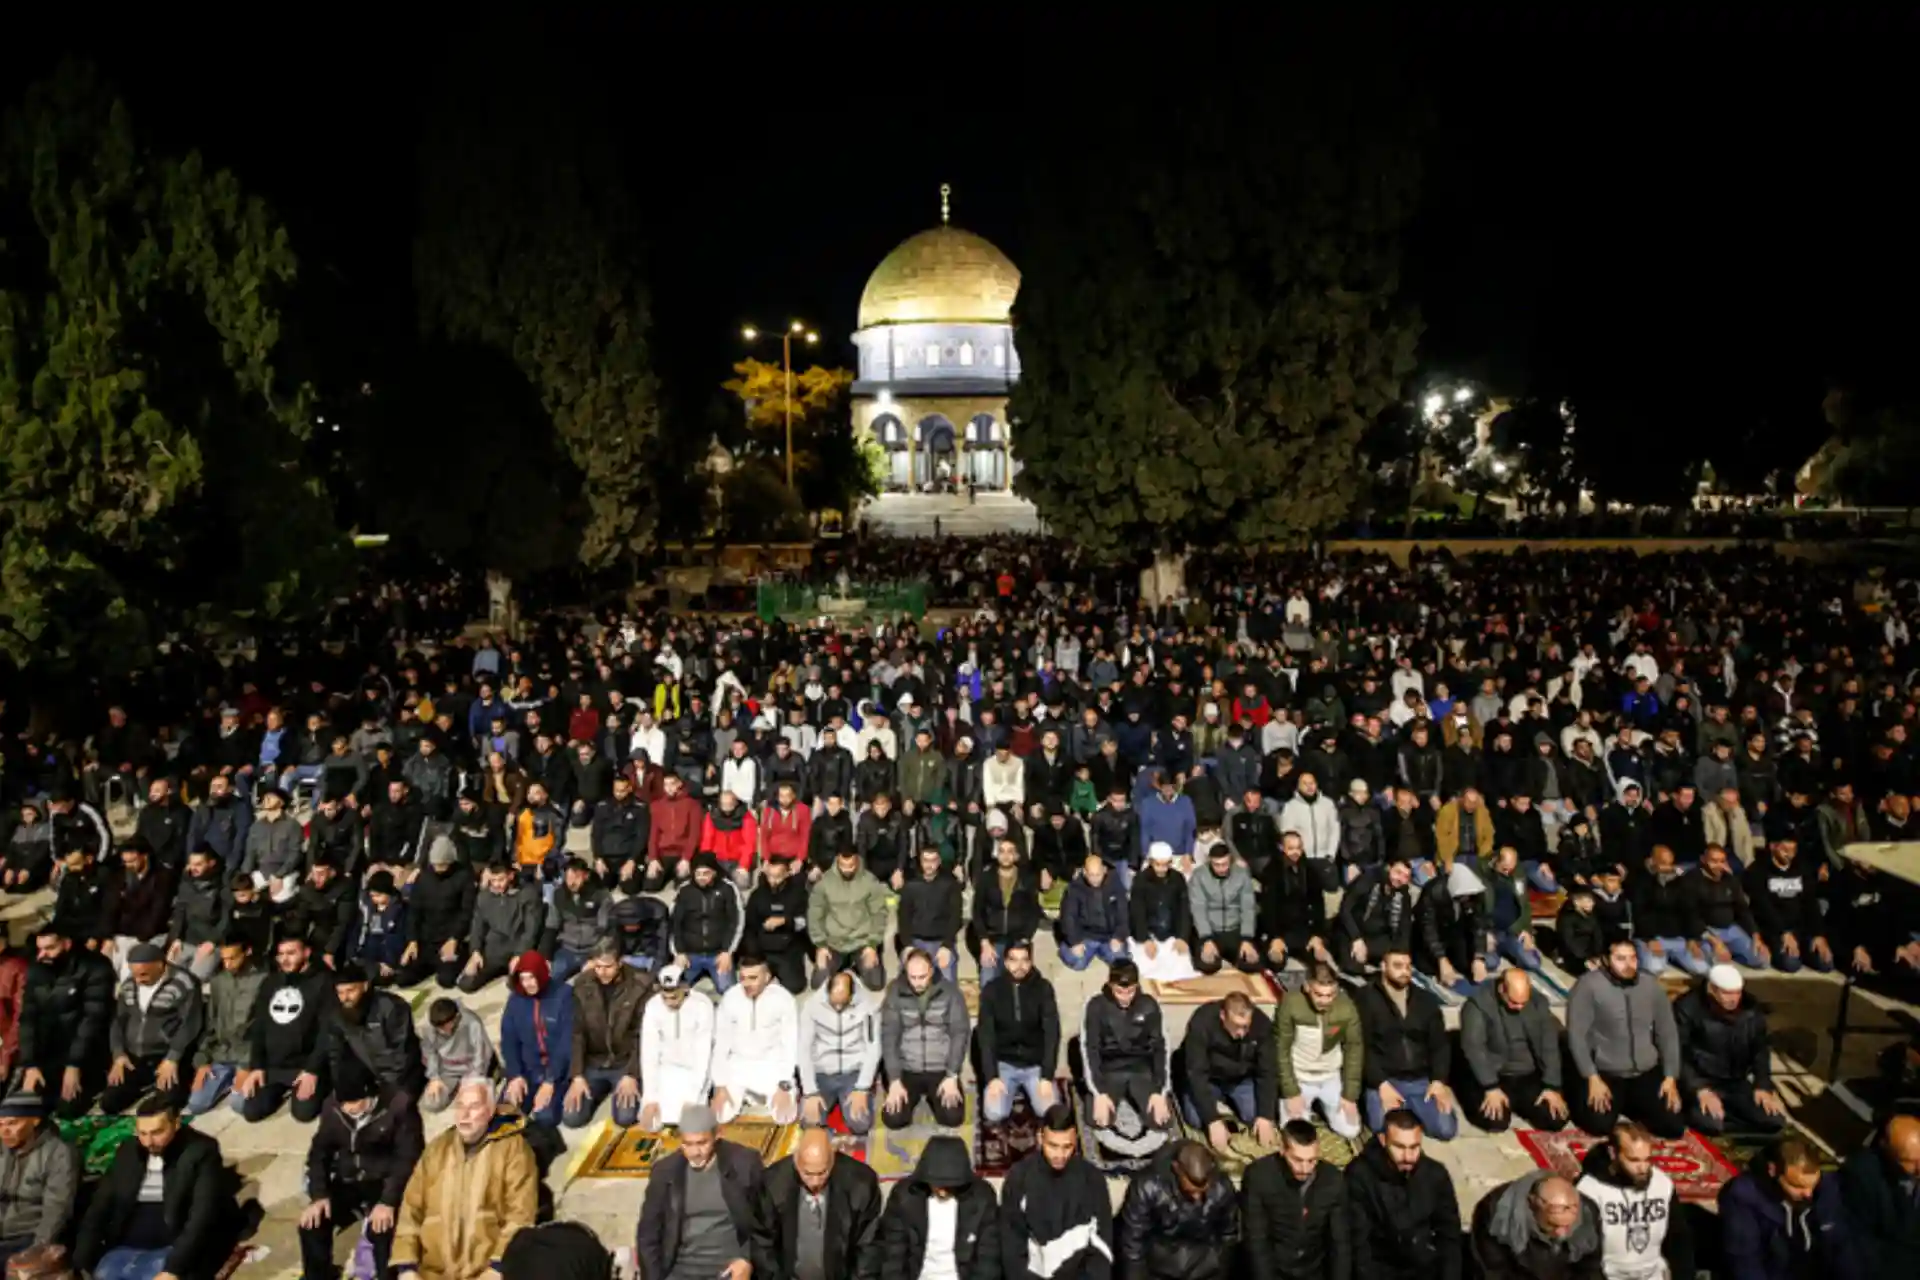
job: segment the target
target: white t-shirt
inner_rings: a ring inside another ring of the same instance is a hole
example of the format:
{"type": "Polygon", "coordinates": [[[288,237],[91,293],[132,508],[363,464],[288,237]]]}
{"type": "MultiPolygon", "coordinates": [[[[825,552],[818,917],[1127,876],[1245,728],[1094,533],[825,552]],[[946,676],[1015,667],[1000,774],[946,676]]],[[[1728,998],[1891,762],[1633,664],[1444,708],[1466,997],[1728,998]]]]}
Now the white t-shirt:
{"type": "Polygon", "coordinates": [[[135,990],[138,1007],[143,1014],[149,1011],[151,1003],[164,983],[157,982],[149,986],[135,982],[135,990]]]}
{"type": "Polygon", "coordinates": [[[955,1250],[957,1230],[958,1199],[928,1195],[928,1226],[922,1267],[918,1280],[958,1280],[955,1250]]]}

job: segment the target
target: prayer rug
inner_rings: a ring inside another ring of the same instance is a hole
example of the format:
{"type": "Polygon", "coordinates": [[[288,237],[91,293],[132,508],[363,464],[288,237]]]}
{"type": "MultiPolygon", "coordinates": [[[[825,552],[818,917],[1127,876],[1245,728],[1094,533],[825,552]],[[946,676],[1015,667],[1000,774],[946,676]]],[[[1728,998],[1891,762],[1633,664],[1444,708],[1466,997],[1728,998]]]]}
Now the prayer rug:
{"type": "MultiPolygon", "coordinates": [[[[1702,1205],[1715,1203],[1721,1187],[1739,1173],[1739,1168],[1709,1140],[1691,1129],[1678,1140],[1655,1139],[1654,1164],[1673,1181],[1680,1200],[1702,1205]]],[[[1569,1127],[1556,1133],[1516,1127],[1513,1133],[1538,1166],[1577,1180],[1586,1153],[1605,1140],[1569,1127]]]]}
{"type": "Polygon", "coordinates": [[[1197,1005],[1222,999],[1233,992],[1241,992],[1258,1004],[1273,1004],[1283,997],[1284,989],[1267,973],[1249,974],[1229,968],[1218,973],[1175,982],[1144,981],[1141,988],[1163,1006],[1197,1005]]]}
{"type": "Polygon", "coordinates": [[[876,1122],[867,1144],[867,1162],[882,1182],[897,1182],[909,1177],[915,1170],[929,1140],[941,1136],[956,1136],[971,1150],[975,1149],[976,1100],[970,1090],[966,1090],[967,1113],[961,1126],[955,1129],[947,1129],[925,1121],[898,1130],[888,1129],[883,1122],[876,1122]]]}
{"type": "Polygon", "coordinates": [[[1557,917],[1566,899],[1566,894],[1562,891],[1546,892],[1529,888],[1529,895],[1531,911],[1536,925],[1552,923],[1557,917]]]}
{"type": "Polygon", "coordinates": [[[864,1163],[867,1159],[868,1136],[853,1133],[847,1123],[840,1106],[836,1104],[826,1117],[825,1128],[831,1136],[831,1141],[837,1154],[844,1155],[864,1163]]]}
{"type": "MultiPolygon", "coordinates": [[[[86,1177],[98,1177],[105,1173],[119,1147],[134,1134],[135,1122],[132,1116],[89,1115],[73,1119],[57,1119],[54,1124],[60,1134],[79,1154],[86,1177]]],[[[184,1122],[191,1123],[191,1118],[187,1117],[184,1122]]]]}
{"type": "MultiPolygon", "coordinates": [[[[1016,1162],[1037,1148],[1039,1143],[1040,1119],[1032,1110],[1024,1092],[1016,1089],[1013,1110],[1007,1119],[996,1123],[980,1119],[976,1125],[974,1159],[976,1171],[983,1176],[1004,1177],[1016,1162]]],[[[1073,1107],[1076,1101],[1072,1081],[1063,1077],[1055,1081],[1056,1097],[1073,1107]]]]}
{"type": "MultiPolygon", "coordinates": [[[[1181,1120],[1182,1136],[1209,1146],[1215,1157],[1218,1168],[1238,1183],[1247,1169],[1255,1160],[1279,1150],[1279,1146],[1263,1146],[1256,1141],[1250,1128],[1240,1127],[1231,1132],[1226,1151],[1215,1150],[1210,1146],[1204,1128],[1197,1129],[1181,1120]]],[[[1332,1168],[1343,1169],[1362,1151],[1366,1138],[1348,1139],[1334,1132],[1316,1118],[1316,1129],[1322,1161],[1332,1168]]]]}
{"type": "MultiPolygon", "coordinates": [[[[603,1119],[599,1133],[574,1163],[572,1178],[647,1178],[656,1162],[677,1150],[681,1142],[677,1129],[650,1133],[635,1127],[622,1129],[603,1119]]],[[[798,1137],[798,1124],[780,1125],[765,1117],[745,1116],[721,1127],[720,1136],[758,1153],[765,1164],[772,1164],[789,1153],[798,1137]]]]}
{"type": "Polygon", "coordinates": [[[957,985],[961,993],[970,1018],[975,1026],[979,1022],[980,980],[976,977],[963,977],[958,979],[957,985]]]}

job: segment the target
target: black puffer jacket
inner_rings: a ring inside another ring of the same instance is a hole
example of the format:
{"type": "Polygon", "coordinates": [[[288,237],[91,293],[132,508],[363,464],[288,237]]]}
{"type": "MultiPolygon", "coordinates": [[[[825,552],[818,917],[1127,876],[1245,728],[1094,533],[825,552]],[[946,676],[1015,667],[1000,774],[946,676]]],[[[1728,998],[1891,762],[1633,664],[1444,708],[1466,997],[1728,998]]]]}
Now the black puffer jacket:
{"type": "Polygon", "coordinates": [[[1240,1237],[1239,1201],[1229,1178],[1216,1172],[1199,1201],[1190,1200],[1179,1188],[1171,1160],[1179,1145],[1171,1143],[1148,1171],[1136,1177],[1127,1191],[1115,1228],[1120,1280],[1223,1280],[1228,1275],[1240,1237]]]}
{"type": "Polygon", "coordinates": [[[1354,1255],[1353,1274],[1357,1280],[1461,1280],[1463,1261],[1462,1232],[1456,1191],[1450,1173],[1435,1160],[1422,1156],[1411,1175],[1401,1175],[1383,1146],[1370,1141],[1345,1173],[1354,1255]]]}
{"type": "Polygon", "coordinates": [[[112,963],[75,942],[61,959],[52,965],[36,962],[28,970],[19,1016],[17,1065],[39,1068],[53,1086],[58,1086],[57,1074],[69,1066],[104,1066],[109,1060],[109,1034],[116,1007],[116,984],[112,963]]]}
{"type": "Polygon", "coordinates": [[[974,1175],[970,1155],[959,1139],[945,1136],[930,1139],[912,1178],[888,1197],[881,1224],[882,1277],[887,1280],[920,1276],[923,1270],[928,1231],[928,1205],[934,1185],[952,1188],[958,1203],[953,1242],[955,1270],[961,1280],[999,1280],[1002,1256],[997,1200],[991,1184],[974,1175]]]}
{"type": "Polygon", "coordinates": [[[1674,1003],[1674,1015],[1681,1045],[1679,1083],[1684,1096],[1690,1098],[1700,1088],[1717,1088],[1736,1081],[1750,1082],[1756,1089],[1773,1089],[1767,1021],[1752,996],[1743,994],[1739,1009],[1730,1017],[1719,1012],[1702,986],[1696,986],[1674,1003]]]}
{"type": "Polygon", "coordinates": [[[1351,1247],[1345,1182],[1332,1167],[1322,1166],[1304,1187],[1293,1178],[1281,1155],[1275,1152],[1253,1162],[1243,1175],[1244,1229],[1250,1275],[1278,1280],[1318,1280],[1351,1276],[1351,1247]]]}

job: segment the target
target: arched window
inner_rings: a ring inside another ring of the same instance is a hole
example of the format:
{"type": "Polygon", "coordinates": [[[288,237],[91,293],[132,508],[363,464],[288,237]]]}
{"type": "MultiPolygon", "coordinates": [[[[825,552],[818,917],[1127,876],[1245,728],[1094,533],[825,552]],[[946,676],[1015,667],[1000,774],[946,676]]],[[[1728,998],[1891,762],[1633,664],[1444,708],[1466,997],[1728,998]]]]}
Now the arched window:
{"type": "Polygon", "coordinates": [[[1004,367],[1005,363],[1005,345],[996,343],[993,348],[993,363],[996,368],[1004,367]]]}
{"type": "Polygon", "coordinates": [[[937,343],[927,345],[926,352],[926,362],[929,367],[940,365],[940,349],[937,343]]]}
{"type": "Polygon", "coordinates": [[[959,347],[959,363],[963,366],[972,366],[974,362],[974,348],[970,341],[963,341],[959,347]]]}
{"type": "Polygon", "coordinates": [[[893,348],[893,363],[895,367],[905,367],[909,362],[909,348],[904,344],[895,344],[893,348]]]}

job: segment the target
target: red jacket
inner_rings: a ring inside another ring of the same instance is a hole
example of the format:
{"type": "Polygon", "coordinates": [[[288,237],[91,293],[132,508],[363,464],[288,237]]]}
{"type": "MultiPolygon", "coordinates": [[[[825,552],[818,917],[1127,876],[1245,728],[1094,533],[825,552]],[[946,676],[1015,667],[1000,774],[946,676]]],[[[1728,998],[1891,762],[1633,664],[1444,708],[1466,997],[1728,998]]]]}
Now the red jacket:
{"type": "Polygon", "coordinates": [[[737,826],[728,827],[723,823],[716,823],[714,812],[708,812],[700,835],[699,852],[713,853],[723,865],[729,864],[743,870],[751,870],[757,861],[758,845],[758,824],[751,811],[742,806],[734,811],[740,820],[737,826]]]}
{"type": "Polygon", "coordinates": [[[678,798],[664,798],[651,805],[650,859],[663,861],[690,860],[699,850],[704,811],[699,801],[683,792],[678,798]]]}
{"type": "Polygon", "coordinates": [[[760,823],[764,839],[765,857],[793,860],[805,859],[809,851],[812,826],[812,809],[804,803],[796,803],[790,814],[783,815],[777,804],[768,806],[762,811],[760,823]]]}
{"type": "Polygon", "coordinates": [[[1269,722],[1272,716],[1271,702],[1263,700],[1257,705],[1247,705],[1237,698],[1233,702],[1233,717],[1236,722],[1243,718],[1249,719],[1255,728],[1264,728],[1269,722]]]}

